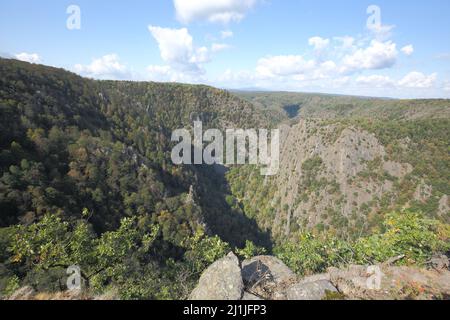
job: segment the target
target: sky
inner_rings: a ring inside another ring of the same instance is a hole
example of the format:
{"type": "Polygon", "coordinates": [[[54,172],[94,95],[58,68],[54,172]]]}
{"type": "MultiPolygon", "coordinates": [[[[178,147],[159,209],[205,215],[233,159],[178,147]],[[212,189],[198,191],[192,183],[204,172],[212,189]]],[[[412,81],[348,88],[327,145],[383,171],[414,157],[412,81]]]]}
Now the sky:
{"type": "Polygon", "coordinates": [[[113,0],[38,0],[0,0],[0,56],[63,68],[87,77],[98,79],[200,83],[228,89],[253,89],[283,91],[311,92],[404,98],[450,98],[450,0],[370,0],[214,0],[113,0]]]}

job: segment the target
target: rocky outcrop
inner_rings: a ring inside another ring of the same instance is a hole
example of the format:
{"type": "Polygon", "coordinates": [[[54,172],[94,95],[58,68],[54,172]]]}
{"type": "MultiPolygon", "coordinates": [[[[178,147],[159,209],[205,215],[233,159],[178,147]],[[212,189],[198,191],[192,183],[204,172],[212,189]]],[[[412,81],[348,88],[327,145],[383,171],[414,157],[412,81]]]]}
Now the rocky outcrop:
{"type": "Polygon", "coordinates": [[[266,299],[272,297],[279,287],[284,284],[295,280],[296,278],[295,274],[280,260],[271,256],[260,256],[245,260],[242,264],[242,277],[247,290],[257,295],[266,299]]]}
{"type": "Polygon", "coordinates": [[[450,296],[450,272],[447,270],[429,270],[410,267],[394,267],[381,265],[370,268],[366,266],[356,266],[352,265],[344,269],[330,268],[329,271],[331,281],[341,293],[349,299],[395,300],[402,299],[448,299],[450,296]]]}
{"type": "Polygon", "coordinates": [[[293,284],[285,290],[285,296],[286,300],[322,300],[326,298],[329,293],[337,293],[338,291],[333,285],[330,281],[324,280],[321,280],[312,282],[301,283],[303,282],[293,284]]]}
{"type": "Polygon", "coordinates": [[[269,256],[261,256],[246,260],[242,264],[241,270],[237,257],[231,252],[228,256],[216,262],[204,272],[197,287],[191,295],[191,299],[212,300],[313,300],[336,299],[390,300],[407,299],[450,299],[450,280],[449,261],[446,256],[437,257],[430,262],[430,269],[421,269],[413,267],[399,267],[391,266],[389,262],[373,266],[366,266],[352,265],[345,268],[330,268],[327,273],[310,276],[300,279],[279,259],[269,256]]]}
{"type": "Polygon", "coordinates": [[[198,285],[191,294],[190,300],[239,300],[243,297],[244,286],[241,274],[241,270],[238,258],[233,253],[229,253],[227,256],[217,261],[213,264],[202,274],[198,285]]]}

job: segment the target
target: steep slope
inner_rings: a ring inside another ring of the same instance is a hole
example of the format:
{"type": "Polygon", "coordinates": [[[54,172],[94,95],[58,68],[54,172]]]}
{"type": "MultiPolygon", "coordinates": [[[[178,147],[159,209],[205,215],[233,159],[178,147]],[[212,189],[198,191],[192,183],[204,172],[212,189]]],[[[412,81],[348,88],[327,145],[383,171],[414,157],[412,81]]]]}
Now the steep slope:
{"type": "MultiPolygon", "coordinates": [[[[298,233],[313,230],[317,232],[329,231],[345,238],[353,238],[372,232],[381,226],[384,214],[392,210],[408,207],[444,221],[450,221],[449,185],[450,177],[449,137],[450,133],[450,101],[445,100],[431,101],[391,101],[345,97],[331,97],[327,96],[314,98],[310,95],[304,97],[319,102],[316,109],[309,105],[301,107],[298,117],[281,125],[281,149],[280,172],[275,177],[267,178],[260,177],[254,168],[234,168],[228,175],[233,192],[249,216],[257,220],[262,229],[271,230],[275,239],[296,239],[298,233]],[[354,101],[347,114],[340,114],[342,100],[354,101]]],[[[254,99],[263,100],[267,103],[274,101],[280,105],[291,104],[293,99],[305,98],[300,94],[286,95],[266,93],[254,94],[254,99]]]]}
{"type": "Polygon", "coordinates": [[[219,174],[208,168],[173,165],[170,159],[171,148],[175,145],[170,141],[172,130],[180,128],[191,128],[193,119],[201,119],[206,127],[253,127],[266,120],[253,106],[224,91],[209,87],[172,84],[95,81],[79,77],[63,70],[2,59],[0,63],[1,150],[0,165],[0,226],[8,226],[19,222],[30,223],[37,221],[48,212],[59,213],[68,218],[79,219],[83,211],[89,212],[90,220],[98,232],[116,229],[121,218],[136,215],[160,222],[166,227],[164,237],[168,240],[178,243],[204,223],[212,234],[218,234],[231,243],[243,244],[247,238],[256,241],[261,238],[255,224],[246,218],[238,208],[231,208],[225,201],[227,189],[219,174]],[[194,206],[184,204],[190,191],[195,194],[194,206]]]}

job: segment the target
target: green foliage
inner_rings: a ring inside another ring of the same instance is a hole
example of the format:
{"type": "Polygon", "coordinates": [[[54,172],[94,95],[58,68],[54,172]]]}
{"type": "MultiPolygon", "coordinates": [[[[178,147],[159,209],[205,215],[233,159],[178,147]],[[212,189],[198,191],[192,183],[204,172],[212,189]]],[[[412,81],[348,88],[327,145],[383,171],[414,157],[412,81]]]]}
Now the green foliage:
{"type": "Polygon", "coordinates": [[[283,244],[275,248],[275,254],[297,273],[301,275],[324,272],[328,267],[352,264],[371,264],[383,262],[398,256],[404,256],[404,259],[400,260],[399,264],[416,265],[422,265],[431,258],[434,253],[446,253],[450,248],[450,226],[437,221],[424,218],[422,214],[409,211],[388,214],[384,222],[385,228],[384,232],[376,234],[353,241],[343,241],[329,235],[324,234],[317,236],[310,234],[301,234],[297,241],[283,244]]]}
{"type": "Polygon", "coordinates": [[[278,257],[295,272],[301,275],[305,275],[323,272],[330,266],[337,266],[346,264],[351,253],[351,248],[349,244],[344,241],[339,240],[330,236],[328,237],[323,236],[318,237],[308,233],[299,235],[298,242],[290,242],[279,246],[275,248],[274,253],[278,257]]]}
{"type": "Polygon", "coordinates": [[[187,261],[191,266],[192,270],[195,272],[201,272],[212,263],[226,255],[231,249],[229,245],[221,240],[218,236],[210,237],[206,237],[200,228],[192,238],[188,240],[188,250],[185,255],[187,261]]]}
{"type": "Polygon", "coordinates": [[[249,259],[256,256],[263,255],[267,253],[267,251],[265,248],[256,246],[252,241],[247,240],[246,243],[245,247],[242,249],[236,249],[236,253],[240,258],[245,259],[249,259]]]}
{"type": "Polygon", "coordinates": [[[411,264],[422,265],[431,258],[434,253],[446,253],[450,248],[450,226],[441,223],[435,220],[424,218],[422,214],[408,211],[394,213],[388,214],[384,222],[385,230],[382,234],[375,234],[371,236],[357,240],[354,246],[355,253],[359,261],[368,263],[383,262],[393,257],[403,255],[406,257],[400,262],[406,264],[411,264]]]}
{"type": "Polygon", "coordinates": [[[12,277],[7,279],[6,287],[5,288],[2,293],[2,294],[4,297],[8,297],[12,295],[16,290],[20,288],[20,279],[16,276],[12,276],[12,277]]]}

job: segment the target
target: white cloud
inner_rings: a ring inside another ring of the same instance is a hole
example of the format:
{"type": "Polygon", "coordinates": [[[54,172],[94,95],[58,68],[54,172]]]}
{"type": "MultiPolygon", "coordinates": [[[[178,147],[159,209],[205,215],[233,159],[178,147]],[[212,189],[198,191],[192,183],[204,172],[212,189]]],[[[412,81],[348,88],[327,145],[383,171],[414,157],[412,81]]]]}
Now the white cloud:
{"type": "Polygon", "coordinates": [[[214,53],[223,51],[231,48],[231,46],[227,44],[221,43],[213,43],[211,47],[211,51],[214,52],[214,53]]]}
{"type": "Polygon", "coordinates": [[[130,73],[128,69],[125,65],[121,64],[120,60],[117,54],[109,54],[99,58],[93,60],[91,64],[85,65],[78,64],[74,66],[74,71],[84,76],[100,79],[126,79],[130,77],[130,73]]]}
{"type": "Polygon", "coordinates": [[[369,76],[361,76],[356,79],[357,84],[363,85],[363,86],[379,88],[391,86],[395,85],[394,81],[389,77],[387,76],[375,75],[371,75],[369,76]]]}
{"type": "Polygon", "coordinates": [[[247,12],[255,6],[258,0],[212,0],[208,1],[202,0],[174,0],[174,4],[178,20],[183,23],[189,23],[196,20],[205,20],[211,22],[228,23],[232,21],[236,22],[242,20],[245,16],[247,12]]]}
{"type": "Polygon", "coordinates": [[[142,77],[146,80],[168,82],[172,82],[193,83],[198,83],[206,80],[202,75],[192,74],[183,72],[173,68],[167,65],[151,65],[147,67],[147,73],[142,77]]]}
{"type": "Polygon", "coordinates": [[[180,70],[185,72],[196,73],[203,73],[201,64],[205,63],[210,61],[209,50],[205,47],[196,48],[193,44],[193,39],[186,28],[177,29],[165,28],[154,26],[148,26],[149,30],[157,42],[160,50],[161,57],[165,63],[167,63],[171,68],[180,70]]]}
{"type": "Polygon", "coordinates": [[[428,75],[422,74],[424,73],[413,71],[415,72],[411,72],[398,82],[398,85],[402,87],[411,88],[429,88],[433,87],[435,83],[437,78],[437,74],[435,73],[432,74],[427,76],[428,75]]]}
{"type": "Polygon", "coordinates": [[[414,49],[413,45],[408,45],[404,47],[400,50],[406,55],[409,56],[413,54],[414,53],[414,49]]]}
{"type": "Polygon", "coordinates": [[[279,76],[283,76],[296,75],[303,74],[313,69],[316,63],[312,60],[305,60],[302,56],[296,55],[286,55],[284,56],[274,56],[263,58],[258,61],[256,69],[256,73],[260,76],[269,78],[279,76]]]}
{"type": "Polygon", "coordinates": [[[350,77],[346,76],[338,78],[332,80],[332,86],[336,88],[338,88],[346,85],[350,83],[351,79],[350,77]]]}
{"type": "Polygon", "coordinates": [[[16,54],[15,57],[16,59],[27,62],[36,64],[41,62],[41,59],[39,55],[35,53],[28,53],[24,52],[22,53],[16,54]]]}
{"type": "Polygon", "coordinates": [[[217,80],[220,83],[225,84],[232,87],[234,86],[239,87],[248,86],[252,84],[254,85],[256,80],[257,80],[254,74],[254,73],[247,71],[243,70],[238,72],[234,72],[230,69],[227,69],[224,73],[219,76],[217,80]]]}
{"type": "Polygon", "coordinates": [[[355,42],[355,38],[348,36],[344,36],[342,37],[334,37],[333,39],[341,43],[341,47],[344,49],[347,49],[352,48],[355,42]]]}
{"type": "Polygon", "coordinates": [[[375,24],[371,24],[368,28],[374,35],[377,40],[382,41],[386,40],[390,38],[392,34],[392,31],[395,27],[395,25],[389,25],[375,24]]]}
{"type": "Polygon", "coordinates": [[[233,37],[233,35],[234,35],[232,31],[228,30],[225,30],[221,32],[221,35],[222,39],[225,39],[233,37]]]}
{"type": "Polygon", "coordinates": [[[343,58],[343,72],[349,72],[363,70],[370,70],[390,68],[395,64],[398,54],[396,44],[391,41],[383,42],[377,40],[373,40],[368,48],[361,48],[354,52],[353,54],[347,55],[343,58]]]}
{"type": "Polygon", "coordinates": [[[313,46],[316,51],[321,51],[326,48],[327,48],[330,42],[330,40],[319,37],[316,36],[309,39],[309,42],[308,40],[309,45],[313,46]]]}

